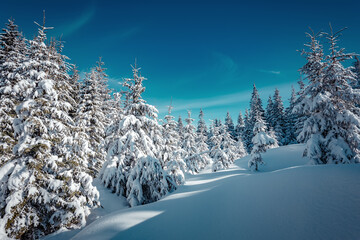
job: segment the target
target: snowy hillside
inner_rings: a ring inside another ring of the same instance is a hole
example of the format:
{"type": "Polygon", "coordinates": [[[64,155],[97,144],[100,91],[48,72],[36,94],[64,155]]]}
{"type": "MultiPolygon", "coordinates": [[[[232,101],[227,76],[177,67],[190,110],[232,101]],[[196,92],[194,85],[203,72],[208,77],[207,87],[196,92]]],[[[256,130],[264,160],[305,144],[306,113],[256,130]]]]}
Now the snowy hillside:
{"type": "MultiPolygon", "coordinates": [[[[265,165],[260,165],[260,172],[251,172],[247,169],[248,157],[238,160],[230,169],[214,173],[206,170],[200,174],[189,177],[186,184],[156,203],[119,210],[108,214],[91,223],[81,231],[62,233],[47,239],[60,239],[69,238],[74,235],[73,239],[229,239],[356,239],[360,234],[360,209],[358,205],[360,201],[360,165],[307,165],[308,160],[301,157],[304,145],[291,145],[269,150],[264,155],[265,165]]],[[[114,201],[103,202],[104,208],[114,209],[114,201]]],[[[119,200],[119,207],[124,203],[119,200]]]]}

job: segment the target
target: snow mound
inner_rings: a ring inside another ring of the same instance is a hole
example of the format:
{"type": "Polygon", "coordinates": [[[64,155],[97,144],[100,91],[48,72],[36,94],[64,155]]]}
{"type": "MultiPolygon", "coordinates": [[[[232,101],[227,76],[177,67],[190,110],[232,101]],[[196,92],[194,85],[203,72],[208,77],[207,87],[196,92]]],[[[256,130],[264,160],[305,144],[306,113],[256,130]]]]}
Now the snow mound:
{"type": "Polygon", "coordinates": [[[269,150],[262,156],[266,164],[260,166],[260,172],[254,173],[247,169],[248,156],[238,160],[229,169],[213,173],[207,171],[191,177],[187,179],[187,183],[176,191],[157,202],[141,206],[119,210],[105,216],[93,222],[75,235],[73,239],[202,239],[343,239],[357,239],[360,234],[360,209],[358,205],[360,201],[360,165],[308,165],[308,159],[302,158],[304,145],[292,145],[269,150]]]}

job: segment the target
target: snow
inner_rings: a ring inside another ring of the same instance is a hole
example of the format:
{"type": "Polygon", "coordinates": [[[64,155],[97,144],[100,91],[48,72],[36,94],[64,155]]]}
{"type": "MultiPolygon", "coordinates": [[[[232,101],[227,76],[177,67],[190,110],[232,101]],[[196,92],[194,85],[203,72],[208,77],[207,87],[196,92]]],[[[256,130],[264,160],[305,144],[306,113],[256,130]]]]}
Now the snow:
{"type": "Polygon", "coordinates": [[[360,234],[360,209],[357,205],[360,201],[360,165],[353,164],[337,165],[333,164],[325,165],[310,165],[308,159],[302,157],[305,146],[298,144],[268,150],[263,156],[265,164],[261,167],[259,172],[252,172],[247,169],[247,165],[250,155],[238,160],[227,170],[211,173],[209,168],[197,175],[187,174],[187,182],[176,191],[157,202],[132,208],[123,209],[125,200],[115,195],[113,196],[97,182],[97,186],[101,194],[101,200],[108,199],[101,204],[105,207],[94,211],[90,218],[98,215],[98,220],[90,219],[88,226],[81,230],[70,231],[71,235],[54,235],[45,239],[82,239],[201,239],[356,239],[360,234]]]}

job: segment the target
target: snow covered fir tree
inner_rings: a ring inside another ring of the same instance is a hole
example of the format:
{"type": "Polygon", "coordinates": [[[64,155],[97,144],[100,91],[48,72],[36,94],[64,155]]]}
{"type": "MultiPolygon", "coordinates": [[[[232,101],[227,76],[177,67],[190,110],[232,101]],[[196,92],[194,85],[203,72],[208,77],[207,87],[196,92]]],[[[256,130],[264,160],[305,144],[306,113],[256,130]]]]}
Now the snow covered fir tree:
{"type": "MultiPolygon", "coordinates": [[[[270,91],[264,89],[252,79],[249,93],[245,100],[210,101],[201,108],[198,103],[182,104],[181,100],[171,97],[170,106],[149,104],[155,102],[150,88],[156,79],[146,82],[135,60],[131,78],[123,78],[115,85],[108,62],[106,68],[101,56],[94,66],[80,71],[64,53],[64,43],[61,39],[50,37],[52,27],[45,27],[45,16],[42,24],[37,24],[38,30],[32,40],[26,38],[13,19],[8,20],[0,35],[0,238],[25,239],[38,239],[54,233],[59,234],[70,229],[80,229],[99,218],[99,212],[110,212],[117,207],[128,208],[129,213],[142,209],[135,206],[153,203],[157,211],[140,211],[134,218],[134,223],[148,219],[144,215],[168,214],[161,206],[184,200],[191,199],[192,195],[200,197],[241,176],[256,176],[270,169],[275,170],[278,158],[290,158],[294,152],[302,152],[296,161],[337,168],[335,164],[353,167],[360,162],[360,63],[356,53],[348,53],[338,45],[343,30],[334,33],[330,25],[330,33],[306,33],[309,41],[301,52],[307,62],[299,69],[299,84],[286,90],[283,86],[271,87],[270,91]],[[221,112],[217,107],[227,101],[234,102],[233,106],[221,112]],[[212,183],[227,178],[219,186],[212,183]],[[196,111],[197,121],[190,115],[196,111]],[[150,87],[145,93],[145,84],[150,87]]],[[[195,209],[205,208],[208,199],[202,200],[195,209]]],[[[282,165],[289,169],[295,165],[289,159],[282,165]]],[[[183,217],[178,212],[174,212],[174,217],[183,217]]],[[[122,224],[129,225],[125,217],[122,224]]],[[[249,196],[256,196],[249,190],[249,196]]]]}

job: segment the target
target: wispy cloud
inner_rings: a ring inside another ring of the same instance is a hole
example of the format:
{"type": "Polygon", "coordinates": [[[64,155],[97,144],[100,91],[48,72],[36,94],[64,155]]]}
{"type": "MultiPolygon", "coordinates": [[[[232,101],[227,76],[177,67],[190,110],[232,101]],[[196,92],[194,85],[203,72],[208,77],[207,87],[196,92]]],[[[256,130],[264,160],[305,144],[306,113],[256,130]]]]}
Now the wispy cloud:
{"type": "Polygon", "coordinates": [[[72,20],[72,21],[65,24],[64,25],[57,28],[57,32],[58,32],[64,37],[70,36],[71,35],[87,24],[94,16],[96,11],[96,8],[94,4],[93,4],[76,19],[72,20]]]}
{"type": "MultiPolygon", "coordinates": [[[[248,90],[235,93],[231,94],[223,95],[214,97],[197,99],[173,99],[174,112],[187,110],[190,109],[194,109],[216,107],[227,106],[238,103],[245,103],[243,102],[249,103],[252,89],[248,90]]],[[[287,93],[290,89],[292,83],[286,83],[288,84],[277,85],[264,87],[258,89],[261,97],[264,99],[273,94],[275,88],[278,88],[281,93],[287,93]]],[[[159,101],[157,106],[160,113],[167,111],[167,106],[164,102],[160,103],[159,101]]],[[[285,94],[283,97],[287,95],[285,94]]]]}
{"type": "Polygon", "coordinates": [[[280,71],[270,70],[259,70],[259,72],[273,74],[278,75],[282,73],[280,71]]]}

